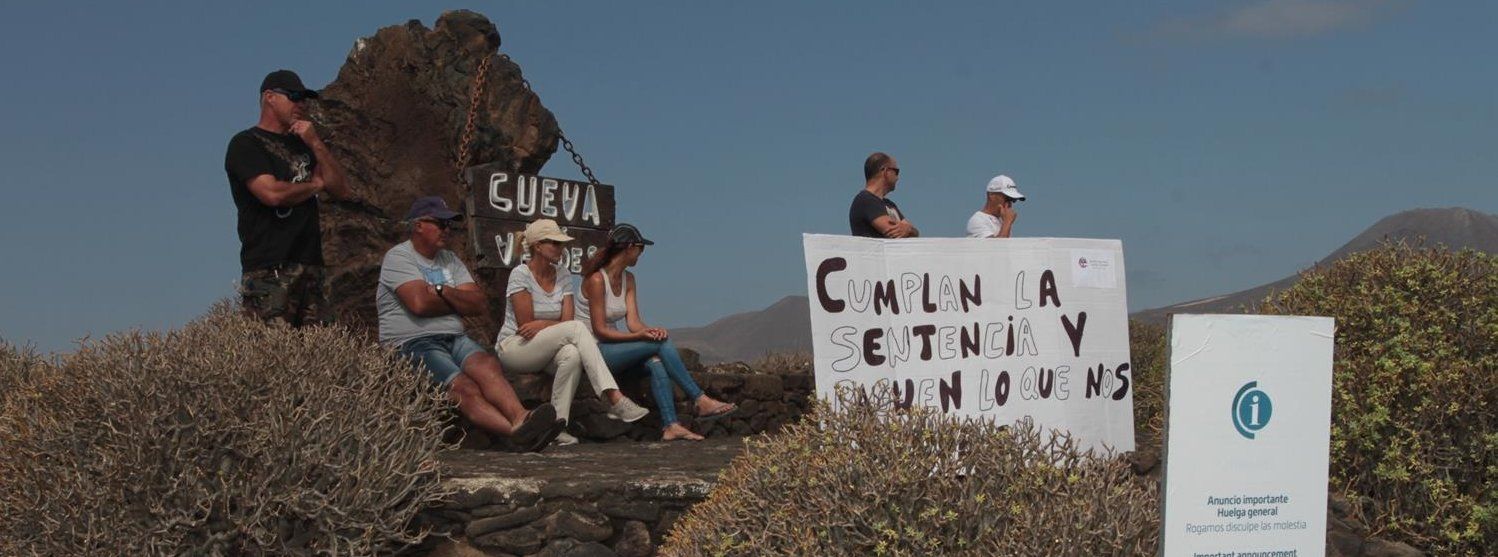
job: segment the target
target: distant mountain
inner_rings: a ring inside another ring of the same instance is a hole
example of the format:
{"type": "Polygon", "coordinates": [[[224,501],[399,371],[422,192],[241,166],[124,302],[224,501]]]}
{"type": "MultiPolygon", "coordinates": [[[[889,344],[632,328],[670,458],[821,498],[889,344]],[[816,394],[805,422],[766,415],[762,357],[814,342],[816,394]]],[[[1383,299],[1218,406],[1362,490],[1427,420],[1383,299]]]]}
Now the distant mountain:
{"type": "Polygon", "coordinates": [[[730,361],[751,361],[769,353],[811,350],[810,314],[807,297],[794,295],[785,297],[763,310],[746,312],[725,317],[703,327],[672,329],[672,337],[677,345],[697,351],[703,362],[709,364],[730,361]]]}
{"type": "MultiPolygon", "coordinates": [[[[1401,212],[1384,218],[1318,262],[1317,266],[1327,265],[1354,253],[1376,247],[1383,240],[1402,240],[1415,241],[1424,237],[1425,245],[1432,246],[1439,244],[1455,249],[1470,248],[1492,254],[1498,254],[1498,216],[1463,208],[1445,208],[1441,209],[1417,209],[1401,212]]],[[[1163,322],[1167,315],[1175,313],[1237,313],[1260,302],[1273,291],[1285,290],[1298,280],[1298,273],[1273,282],[1237,292],[1136,312],[1130,317],[1149,322],[1163,322]]]]}
{"type": "MultiPolygon", "coordinates": [[[[701,327],[674,330],[673,335],[678,345],[699,351],[705,363],[753,360],[767,353],[811,350],[808,297],[794,295],[785,297],[764,310],[735,314],[701,327]]],[[[1383,240],[1415,240],[1423,237],[1427,245],[1441,244],[1455,249],[1468,248],[1498,255],[1498,216],[1462,208],[1408,210],[1384,218],[1320,261],[1316,265],[1325,265],[1356,252],[1376,247],[1383,240]]],[[[1288,288],[1299,278],[1297,273],[1278,281],[1237,292],[1133,313],[1130,317],[1160,323],[1169,313],[1233,313],[1261,301],[1272,291],[1288,288]]]]}

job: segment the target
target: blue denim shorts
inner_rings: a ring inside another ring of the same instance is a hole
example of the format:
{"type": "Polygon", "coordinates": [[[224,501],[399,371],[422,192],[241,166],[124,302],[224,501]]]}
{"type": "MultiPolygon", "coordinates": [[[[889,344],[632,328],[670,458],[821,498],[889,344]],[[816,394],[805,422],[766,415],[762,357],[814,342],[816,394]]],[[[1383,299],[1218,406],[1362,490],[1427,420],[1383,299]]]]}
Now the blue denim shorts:
{"type": "Polygon", "coordinates": [[[461,373],[463,364],[469,357],[485,351],[480,345],[465,335],[442,334],[418,337],[407,341],[398,348],[398,352],[425,366],[432,380],[445,387],[461,373]]]}

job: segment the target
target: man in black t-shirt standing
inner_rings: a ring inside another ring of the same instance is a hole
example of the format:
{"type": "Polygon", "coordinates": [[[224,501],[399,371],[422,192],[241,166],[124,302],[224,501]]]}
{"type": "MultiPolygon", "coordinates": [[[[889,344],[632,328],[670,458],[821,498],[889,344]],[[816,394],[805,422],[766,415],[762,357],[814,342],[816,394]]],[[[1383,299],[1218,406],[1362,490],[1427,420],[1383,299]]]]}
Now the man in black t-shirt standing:
{"type": "Polygon", "coordinates": [[[896,204],[886,196],[894,190],[899,178],[900,169],[893,157],[881,152],[875,152],[868,157],[864,165],[866,187],[856,195],[850,207],[849,220],[852,235],[875,238],[911,238],[919,236],[919,232],[903,215],[896,204]]]}
{"type": "Polygon", "coordinates": [[[317,194],[324,191],[339,200],[351,197],[342,168],[318,136],[312,123],[304,118],[304,103],[319,96],[317,92],[306,88],[294,72],[279,69],[267,75],[261,83],[259,99],[260,115],[257,125],[236,134],[229,143],[224,164],[238,216],[237,230],[241,243],[241,297],[244,311],[264,321],[281,320],[294,327],[331,322],[332,316],[326,291],[317,194]]]}

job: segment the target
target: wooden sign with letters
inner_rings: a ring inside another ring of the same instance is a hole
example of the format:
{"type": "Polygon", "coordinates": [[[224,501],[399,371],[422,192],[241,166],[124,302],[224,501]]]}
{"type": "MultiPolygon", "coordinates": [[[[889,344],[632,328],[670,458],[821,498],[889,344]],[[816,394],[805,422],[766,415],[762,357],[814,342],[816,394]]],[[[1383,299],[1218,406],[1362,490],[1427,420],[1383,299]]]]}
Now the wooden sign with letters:
{"type": "Polygon", "coordinates": [[[580,273],[582,262],[605,245],[608,231],[615,223],[614,186],[517,173],[500,164],[471,166],[464,172],[472,194],[467,201],[468,229],[479,269],[512,269],[525,259],[521,238],[527,223],[542,219],[553,219],[575,240],[567,245],[562,263],[571,273],[580,273]]]}

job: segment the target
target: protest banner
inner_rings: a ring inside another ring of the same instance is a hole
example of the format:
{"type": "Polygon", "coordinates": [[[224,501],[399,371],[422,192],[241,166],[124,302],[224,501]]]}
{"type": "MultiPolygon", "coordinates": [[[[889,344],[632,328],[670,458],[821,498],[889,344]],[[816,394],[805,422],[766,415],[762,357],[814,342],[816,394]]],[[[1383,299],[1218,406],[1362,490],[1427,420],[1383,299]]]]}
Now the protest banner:
{"type": "Polygon", "coordinates": [[[1243,315],[1174,315],[1171,326],[1162,546],[1164,556],[1237,556],[1312,557],[1325,554],[1334,322],[1332,318],[1243,315]]]}
{"type": "Polygon", "coordinates": [[[832,402],[837,385],[891,392],[897,406],[923,405],[957,417],[987,417],[1006,424],[1028,417],[1044,428],[1068,431],[1086,448],[1134,450],[1133,400],[1122,245],[1116,240],[1037,238],[995,240],[956,238],[891,240],[808,234],[802,237],[807,271],[817,392],[832,402]]]}

